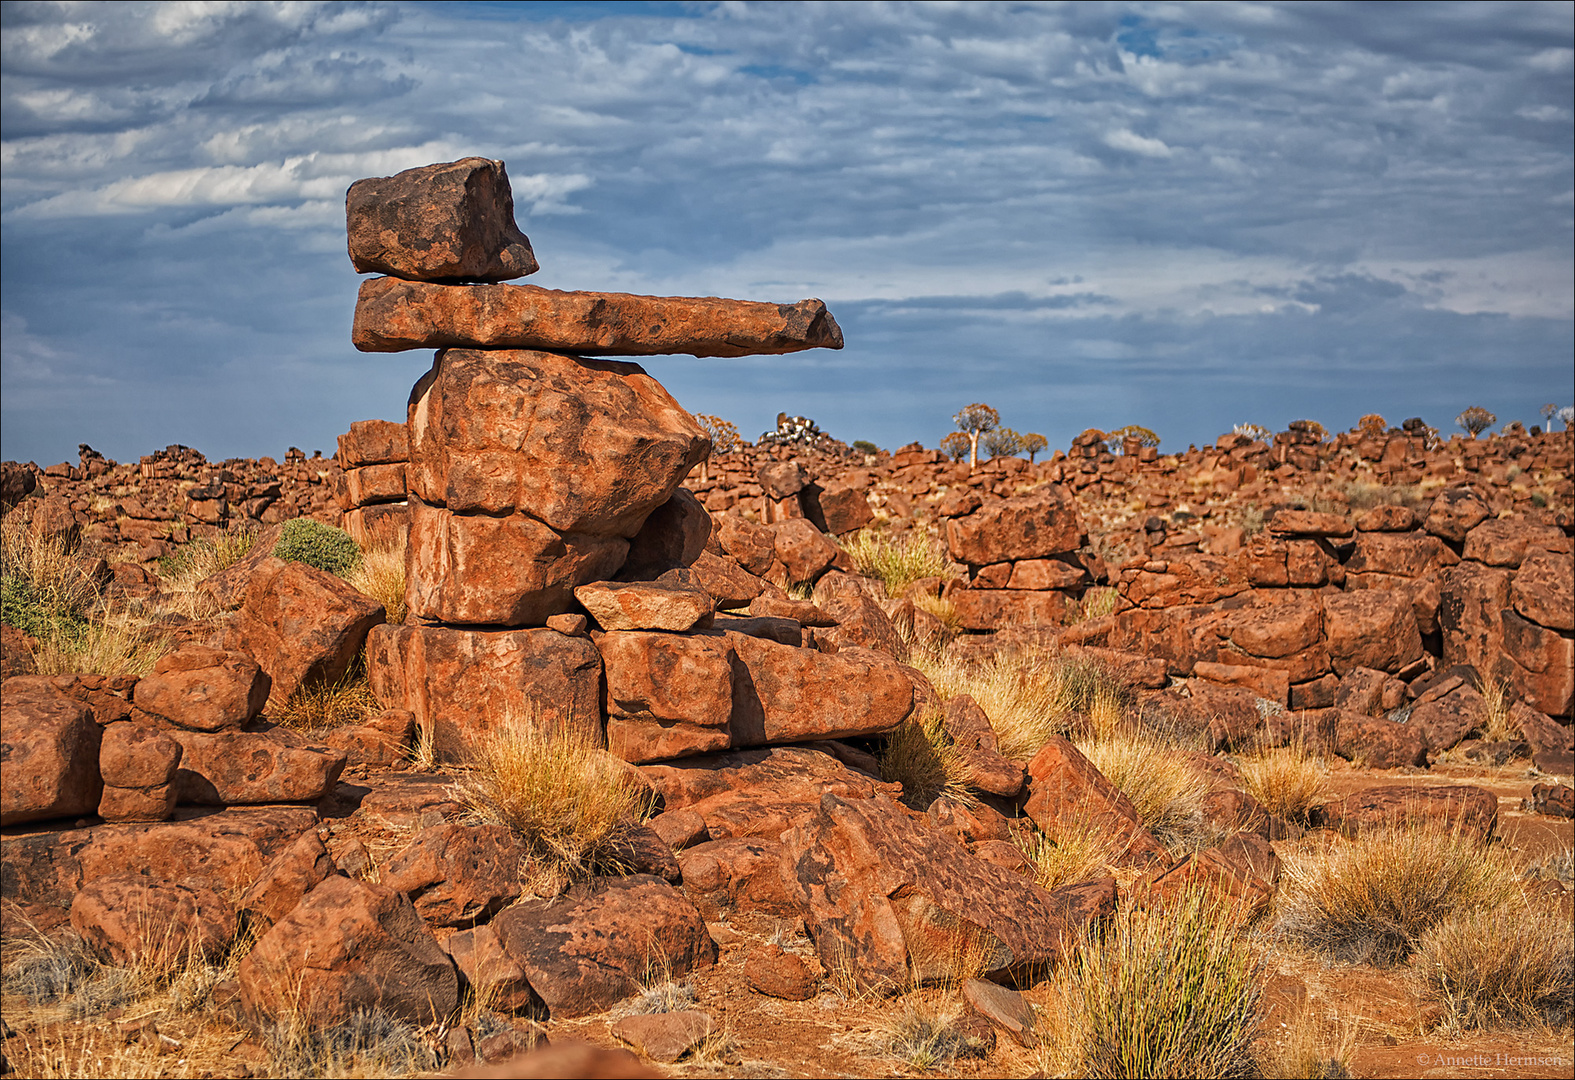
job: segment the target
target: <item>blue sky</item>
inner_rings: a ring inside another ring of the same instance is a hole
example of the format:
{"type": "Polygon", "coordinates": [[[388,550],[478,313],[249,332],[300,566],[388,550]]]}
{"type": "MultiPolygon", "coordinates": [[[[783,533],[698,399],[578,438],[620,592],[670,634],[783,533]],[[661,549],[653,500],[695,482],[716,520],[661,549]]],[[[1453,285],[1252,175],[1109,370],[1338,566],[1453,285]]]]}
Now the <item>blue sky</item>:
{"type": "Polygon", "coordinates": [[[545,287],[827,302],[846,332],[846,350],[738,360],[653,357],[645,365],[692,411],[722,414],[753,438],[783,412],[807,414],[840,439],[936,445],[961,405],[985,400],[1012,426],[1063,447],[1083,428],[1143,423],[1178,450],[1250,421],[1278,429],[1303,416],[1343,429],[1364,413],[1422,417],[1445,431],[1468,404],[1533,424],[1542,403],[1575,399],[1575,153],[1575,9],[1569,4],[764,4],[4,3],[0,54],[0,454],[9,459],[74,460],[79,441],[124,461],[177,441],[217,458],[324,449],[356,418],[397,417],[431,354],[361,355],[348,344],[357,278],[344,252],[343,193],[353,179],[473,154],[505,159],[545,287]]]}

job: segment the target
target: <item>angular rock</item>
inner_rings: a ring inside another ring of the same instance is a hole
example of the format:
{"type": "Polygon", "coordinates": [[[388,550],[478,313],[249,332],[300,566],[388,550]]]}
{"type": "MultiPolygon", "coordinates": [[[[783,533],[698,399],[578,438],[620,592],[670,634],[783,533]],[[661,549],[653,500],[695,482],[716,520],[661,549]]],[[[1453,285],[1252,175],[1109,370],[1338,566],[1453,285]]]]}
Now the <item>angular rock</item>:
{"type": "Polygon", "coordinates": [[[1435,573],[1460,561],[1458,557],[1439,537],[1420,531],[1406,533],[1380,532],[1362,534],[1357,538],[1354,552],[1344,565],[1347,573],[1379,573],[1414,578],[1435,573]]]}
{"type": "Polygon", "coordinates": [[[520,869],[527,850],[510,829],[503,825],[446,823],[423,829],[406,847],[394,854],[382,870],[380,883],[409,897],[419,915],[430,925],[464,927],[485,921],[521,895],[520,869]]]}
{"type": "Polygon", "coordinates": [[[0,785],[0,827],[43,819],[94,813],[99,803],[103,786],[98,764],[102,733],[88,707],[52,689],[19,689],[8,685],[0,703],[0,761],[3,765],[4,783],[0,785]]]}
{"type": "Polygon", "coordinates": [[[204,878],[164,881],[137,873],[123,873],[99,878],[87,884],[71,903],[71,926],[101,960],[119,967],[143,962],[157,971],[196,957],[212,962],[222,957],[236,936],[237,926],[236,911],[204,878]]]}
{"type": "Polygon", "coordinates": [[[117,787],[146,788],[169,783],[175,776],[183,752],[180,743],[152,726],[130,722],[118,722],[104,726],[99,755],[99,771],[106,783],[117,787]]]}
{"type": "Polygon", "coordinates": [[[1323,634],[1324,606],[1315,594],[1291,602],[1265,603],[1231,613],[1220,626],[1232,645],[1242,652],[1255,657],[1279,659],[1295,655],[1318,644],[1323,634]]]}
{"type": "Polygon", "coordinates": [[[270,560],[254,573],[245,601],[225,640],[252,656],[272,680],[271,699],[284,703],[299,687],[335,684],[344,678],[363,647],[371,627],[387,622],[383,605],[362,594],[336,575],[299,563],[270,560]]]}
{"type": "Polygon", "coordinates": [[[987,715],[969,695],[962,694],[946,702],[944,725],[955,746],[967,763],[972,784],[982,791],[1008,798],[1015,798],[1022,791],[1027,775],[1023,766],[1004,757],[998,751],[998,742],[987,715]]]}
{"type": "Polygon", "coordinates": [[[874,522],[875,515],[869,504],[865,489],[861,487],[838,485],[833,485],[820,491],[818,495],[818,504],[825,531],[837,536],[846,536],[874,522]]]}
{"type": "Polygon", "coordinates": [[[410,710],[421,729],[432,733],[434,750],[449,760],[463,755],[469,742],[506,717],[533,718],[566,726],[571,732],[599,743],[602,731],[601,692],[601,655],[590,641],[543,628],[492,632],[406,624],[401,626],[379,626],[369,635],[366,654],[368,678],[373,692],[385,706],[410,710]]]}
{"type": "Polygon", "coordinates": [[[359,273],[383,273],[419,281],[478,280],[497,281],[526,276],[539,269],[528,240],[515,224],[512,194],[504,162],[474,157],[407,170],[391,176],[357,180],[349,189],[345,200],[350,259],[359,273]]]}
{"type": "Polygon", "coordinates": [[[621,878],[600,878],[572,887],[556,899],[527,901],[509,908],[491,922],[509,956],[525,971],[531,987],[539,994],[553,1019],[567,1019],[599,1011],[631,995],[658,976],[679,979],[694,970],[711,966],[717,950],[696,908],[668,883],[647,875],[621,878]]]}
{"type": "Polygon", "coordinates": [[[487,1001],[493,1009],[506,1013],[536,1015],[544,1011],[541,1000],[531,988],[523,968],[509,956],[493,926],[481,925],[472,929],[459,931],[446,938],[441,944],[453,959],[466,981],[480,1000],[487,1001]]]}
{"type": "Polygon", "coordinates": [[[1274,886],[1215,847],[1197,852],[1191,852],[1170,867],[1143,880],[1137,888],[1148,903],[1172,903],[1190,891],[1199,890],[1241,906],[1249,913],[1261,910],[1269,904],[1274,894],[1274,886]]]}
{"type": "Polygon", "coordinates": [[[1442,664],[1447,667],[1468,663],[1481,671],[1492,671],[1503,649],[1502,611],[1509,606],[1510,574],[1503,570],[1464,562],[1442,573],[1440,584],[1439,620],[1443,647],[1442,664]]]}
{"type": "Polygon", "coordinates": [[[1030,559],[1011,564],[1009,578],[1002,587],[1015,590],[1034,590],[1071,589],[1088,583],[1088,572],[1081,566],[1057,559],[1030,559]]]}
{"type": "Polygon", "coordinates": [[[398,547],[407,545],[409,529],[409,502],[397,502],[370,505],[346,511],[341,521],[341,528],[365,549],[377,547],[398,547]]]}
{"type": "Polygon", "coordinates": [[[895,727],[912,712],[914,700],[913,684],[900,664],[885,654],[862,648],[846,648],[834,655],[786,646],[739,634],[726,633],[742,667],[735,668],[731,733],[734,748],[812,739],[835,739],[884,733],[895,727]]]}
{"type": "Polygon", "coordinates": [[[1335,743],[1336,752],[1359,766],[1374,769],[1427,766],[1428,739],[1422,730],[1381,717],[1370,717],[1338,709],[1335,743]]]}
{"type": "Polygon", "coordinates": [[[179,788],[172,782],[148,787],[124,787],[105,785],[98,806],[98,815],[106,821],[116,823],[165,821],[172,817],[179,800],[179,788]]]}
{"type": "Polygon", "coordinates": [[[829,636],[840,647],[858,646],[880,651],[904,664],[910,657],[909,646],[898,633],[893,623],[879,603],[864,592],[844,592],[830,597],[820,606],[836,624],[829,636]]]}
{"type": "Polygon", "coordinates": [[[960,629],[990,631],[1009,626],[1059,628],[1065,624],[1069,608],[1066,594],[1056,591],[962,588],[948,587],[943,597],[953,605],[955,623],[960,629]]]}
{"type": "Polygon", "coordinates": [[[1520,566],[1527,555],[1541,552],[1570,555],[1572,541],[1556,525],[1535,524],[1521,519],[1488,519],[1469,531],[1465,540],[1462,557],[1492,566],[1515,568],[1520,566]]]}
{"type": "Polygon", "coordinates": [[[349,469],[367,466],[407,462],[409,458],[409,441],[406,426],[403,422],[379,420],[352,421],[348,432],[339,436],[337,458],[342,469],[349,469]]]}
{"type": "Polygon", "coordinates": [[[637,1014],[624,1017],[610,1025],[612,1035],[652,1061],[672,1064],[712,1035],[715,1028],[712,1018],[704,1012],[692,1010],[656,1014],[637,1014]]]}
{"type": "Polygon", "coordinates": [[[696,583],[713,597],[718,609],[725,610],[745,607],[769,587],[766,582],[745,570],[731,559],[720,557],[708,552],[702,552],[689,567],[696,583]]]}
{"type": "Polygon", "coordinates": [[[884,797],[847,801],[827,792],[815,817],[783,836],[782,874],[804,913],[823,966],[868,990],[887,992],[951,977],[958,956],[978,957],[984,976],[1031,980],[1052,968],[1075,928],[1053,910],[1051,895],[1022,879],[977,858],[953,842],[918,825],[900,806],[884,797]]]}
{"type": "Polygon", "coordinates": [[[776,557],[774,532],[770,529],[733,512],[715,517],[715,536],[720,547],[747,572],[758,577],[766,575],[776,557]]]}
{"type": "Polygon", "coordinates": [[[711,516],[689,489],[679,487],[667,501],[654,509],[636,534],[630,539],[628,555],[619,573],[623,580],[650,580],[676,569],[690,567],[701,557],[710,538],[713,527],[711,516]]]}
{"type": "Polygon", "coordinates": [[[1167,853],[1143,826],[1134,806],[1067,738],[1054,735],[1028,765],[1030,795],[1022,810],[1054,841],[1067,828],[1092,825],[1109,834],[1116,866],[1139,866],[1168,861],[1167,853]]]}
{"type": "Polygon", "coordinates": [[[450,957],[440,948],[406,897],[391,889],[349,877],[330,877],[307,893],[304,899],[259,940],[237,969],[243,1008],[255,1024],[293,1016],[310,1028],[329,1028],[347,1021],[357,1010],[374,1008],[418,1026],[440,1022],[459,1010],[459,976],[450,957]]]}
{"type": "Polygon", "coordinates": [[[602,356],[647,356],[679,353],[702,357],[734,357],[784,354],[812,348],[842,349],[843,335],[824,303],[816,299],[780,304],[705,297],[660,297],[618,293],[549,290],[535,286],[497,284],[439,285],[388,277],[365,280],[359,289],[351,342],[361,351],[382,352],[453,347],[498,350],[529,349],[602,356]]]}
{"type": "Polygon", "coordinates": [[[1567,752],[1575,749],[1575,728],[1561,723],[1518,700],[1511,707],[1511,718],[1534,749],[1538,751],[1567,752]]]}
{"type": "Polygon", "coordinates": [[[799,518],[776,523],[771,526],[775,553],[785,567],[790,581],[799,582],[813,581],[842,555],[841,549],[806,519],[799,518]]]}
{"type": "Polygon", "coordinates": [[[405,463],[393,463],[349,469],[344,473],[345,493],[349,505],[343,508],[363,507],[371,504],[404,501],[408,494],[405,463]]]}
{"type": "Polygon", "coordinates": [[[138,681],[133,697],[138,708],[188,730],[209,732],[238,728],[260,715],[273,687],[272,679],[250,655],[187,642],[157,659],[150,674],[138,681]]]}
{"type": "Polygon", "coordinates": [[[684,892],[708,922],[723,921],[735,913],[758,913],[784,918],[796,917],[797,908],[782,877],[780,843],[774,839],[736,837],[702,843],[684,850],[679,857],[684,892]]]}
{"type": "Polygon", "coordinates": [[[1430,750],[1439,753],[1454,747],[1473,730],[1487,722],[1487,707],[1482,695],[1470,686],[1461,685],[1443,696],[1414,705],[1406,722],[1406,726],[1414,729],[1421,734],[1430,750]]]}
{"type": "Polygon", "coordinates": [[[1406,597],[1386,590],[1366,590],[1355,592],[1329,595],[1324,598],[1325,628],[1329,655],[1335,672],[1342,675],[1358,667],[1365,667],[1392,673],[1398,672],[1421,657],[1423,649],[1415,616],[1406,597]]]}
{"type": "Polygon", "coordinates": [[[597,643],[604,662],[608,744],[611,752],[633,763],[696,755],[729,748],[732,740],[731,723],[734,711],[734,669],[740,663],[727,635],[686,635],[635,631],[621,631],[601,635],[597,643]]]}
{"type": "Polygon", "coordinates": [[[1490,670],[1498,677],[1508,682],[1513,690],[1531,707],[1550,715],[1569,716],[1575,703],[1575,639],[1524,619],[1514,609],[1500,612],[1503,654],[1495,658],[1490,670]]]}
{"type": "Polygon", "coordinates": [[[1368,789],[1325,804],[1315,822],[1353,836],[1369,831],[1422,825],[1458,830],[1485,843],[1492,836],[1498,821],[1498,800],[1490,791],[1470,785],[1419,787],[1401,785],[1368,789]]]}
{"type": "Polygon", "coordinates": [[[697,628],[704,629],[709,625],[714,609],[713,599],[699,587],[660,583],[636,582],[622,583],[601,581],[579,586],[574,591],[574,596],[605,631],[669,631],[681,634],[697,628]]]}
{"type": "Polygon", "coordinates": [[[804,1001],[815,997],[821,978],[821,974],[802,957],[787,951],[777,944],[767,944],[751,950],[745,963],[750,987],[755,992],[783,1000],[804,1001]]]}
{"type": "Polygon", "coordinates": [[[1516,612],[1528,620],[1541,626],[1566,633],[1575,632],[1575,561],[1568,555],[1554,555],[1541,550],[1528,553],[1513,577],[1510,586],[1510,602],[1516,612]]]}
{"type": "Polygon", "coordinates": [[[1077,550],[1082,543],[1083,531],[1074,503],[1057,487],[1048,487],[1032,495],[988,503],[967,516],[954,518],[947,522],[947,540],[951,556],[959,562],[977,566],[1028,559],[1039,559],[1077,550]]]}
{"type": "Polygon", "coordinates": [[[230,732],[211,734],[180,731],[172,734],[184,749],[175,781],[181,803],[201,805],[255,805],[293,802],[314,803],[332,790],[345,764],[344,754],[312,743],[282,728],[264,732],[230,732]]]}
{"type": "Polygon", "coordinates": [[[635,535],[652,512],[670,499],[692,467],[707,456],[711,442],[689,414],[637,364],[572,357],[549,352],[446,349],[412,391],[408,425],[411,443],[409,491],[429,505],[455,513],[526,514],[559,534],[626,539],[635,535]]]}
{"type": "Polygon", "coordinates": [[[1531,803],[1535,813],[1554,817],[1575,818],[1575,788],[1559,783],[1533,785],[1531,796],[1531,803]]]}
{"type": "Polygon", "coordinates": [[[1428,512],[1424,526],[1427,531],[1451,543],[1463,543],[1468,533],[1492,515],[1491,507],[1469,487],[1458,487],[1441,492],[1434,500],[1428,512]]]}
{"type": "Polygon", "coordinates": [[[1271,534],[1288,537],[1331,537],[1342,538],[1351,536],[1353,531],[1351,523],[1341,515],[1307,510],[1283,509],[1274,514],[1268,523],[1268,529],[1271,534]]]}
{"type": "Polygon", "coordinates": [[[972,1009],[1011,1036],[1019,1045],[1029,1048],[1037,1047],[1039,1040],[1035,1032],[1036,1015],[1032,1007],[1022,995],[1013,989],[980,978],[970,978],[964,981],[962,988],[963,997],[972,1009]]]}
{"type": "Polygon", "coordinates": [[[295,909],[305,895],[327,878],[338,873],[338,868],[316,830],[310,830],[303,833],[292,843],[272,859],[242,897],[237,906],[250,928],[260,935],[295,909]]]}
{"type": "Polygon", "coordinates": [[[1382,504],[1371,508],[1358,517],[1355,523],[1357,529],[1366,532],[1406,532],[1416,527],[1416,516],[1410,508],[1398,504],[1382,504]]]}
{"type": "Polygon", "coordinates": [[[387,709],[362,724],[346,725],[323,732],[322,741],[326,746],[345,755],[347,766],[365,765],[388,766],[407,759],[410,755],[411,745],[416,729],[414,714],[404,709],[387,709]]]}
{"type": "Polygon", "coordinates": [[[777,501],[799,494],[809,481],[808,473],[803,464],[796,461],[769,461],[757,470],[756,477],[764,493],[777,501]]]}

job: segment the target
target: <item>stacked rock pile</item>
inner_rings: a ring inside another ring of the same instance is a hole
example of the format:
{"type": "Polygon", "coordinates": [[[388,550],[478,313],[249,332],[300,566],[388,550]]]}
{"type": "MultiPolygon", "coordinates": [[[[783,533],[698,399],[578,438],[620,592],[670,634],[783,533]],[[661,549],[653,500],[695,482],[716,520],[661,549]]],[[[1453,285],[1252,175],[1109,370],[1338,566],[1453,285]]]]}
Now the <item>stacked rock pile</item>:
{"type": "Polygon", "coordinates": [[[338,461],[344,471],[337,490],[337,500],[344,513],[341,526],[363,546],[396,543],[408,532],[408,512],[406,464],[410,455],[405,424],[379,420],[353,422],[349,431],[338,438],[338,461]]]}
{"type": "MultiPolygon", "coordinates": [[[[787,304],[557,291],[505,283],[537,269],[528,241],[516,226],[503,163],[473,158],[356,183],[346,199],[350,255],[358,270],[385,273],[361,285],[352,338],[362,350],[440,349],[409,398],[404,486],[408,493],[407,622],[375,629],[367,642],[372,689],[386,705],[411,710],[441,754],[457,753],[470,732],[505,719],[558,723],[600,740],[630,761],[657,760],[759,745],[878,733],[899,724],[914,707],[912,683],[893,658],[854,646],[833,654],[805,647],[802,627],[790,618],[716,615],[757,598],[768,586],[728,559],[702,559],[711,536],[711,518],[681,483],[711,447],[698,423],[640,365],[599,357],[681,354],[730,357],[842,346],[841,332],[820,300],[787,304]]],[[[375,478],[369,463],[347,476],[347,488],[375,478]]]]}

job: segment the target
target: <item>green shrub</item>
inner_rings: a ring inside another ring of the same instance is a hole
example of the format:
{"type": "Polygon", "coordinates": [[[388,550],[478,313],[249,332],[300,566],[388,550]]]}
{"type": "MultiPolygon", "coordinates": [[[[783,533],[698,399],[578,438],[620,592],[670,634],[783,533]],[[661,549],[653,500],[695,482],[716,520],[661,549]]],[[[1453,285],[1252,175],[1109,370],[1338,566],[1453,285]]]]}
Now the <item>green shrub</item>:
{"type": "Polygon", "coordinates": [[[875,454],[879,452],[879,447],[870,440],[855,440],[852,445],[853,449],[865,454],[875,454]]]}
{"type": "Polygon", "coordinates": [[[338,575],[343,575],[358,566],[362,557],[359,546],[346,532],[311,518],[296,518],[284,524],[280,538],[273,551],[274,557],[287,561],[296,561],[338,575]]]}

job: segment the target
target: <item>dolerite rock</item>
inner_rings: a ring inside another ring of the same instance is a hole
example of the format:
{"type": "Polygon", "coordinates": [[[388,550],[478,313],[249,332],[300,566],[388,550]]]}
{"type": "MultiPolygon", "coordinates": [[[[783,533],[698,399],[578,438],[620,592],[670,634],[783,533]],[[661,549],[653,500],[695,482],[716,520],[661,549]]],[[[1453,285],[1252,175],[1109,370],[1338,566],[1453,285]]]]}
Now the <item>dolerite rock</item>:
{"type": "Polygon", "coordinates": [[[100,750],[99,766],[105,785],[98,812],[107,821],[160,821],[168,819],[173,813],[178,793],[174,782],[183,751],[179,741],[151,726],[124,721],[105,725],[100,750]]]}
{"type": "Polygon", "coordinates": [[[1482,695],[1470,686],[1462,684],[1440,697],[1415,704],[1405,724],[1421,734],[1430,750],[1439,753],[1454,747],[1474,729],[1488,720],[1487,707],[1482,695]]]}
{"type": "Polygon", "coordinates": [[[211,882],[197,877],[169,882],[134,872],[97,878],[78,893],[71,906],[71,926],[101,960],[120,967],[144,962],[154,969],[189,959],[217,960],[229,949],[237,930],[236,910],[216,890],[211,882]]]}
{"type": "Polygon", "coordinates": [[[1335,738],[1335,751],[1354,763],[1367,768],[1384,769],[1403,767],[1423,767],[1427,766],[1428,739],[1425,730],[1382,717],[1370,717],[1339,709],[1335,738]]]}
{"type": "Polygon", "coordinates": [[[736,913],[757,913],[782,918],[797,917],[798,910],[782,876],[780,842],[775,839],[739,837],[706,842],[684,850],[679,858],[683,890],[708,922],[722,921],[736,913]]]}
{"type": "Polygon", "coordinates": [[[1029,764],[1029,797],[1022,810],[1053,841],[1066,830],[1092,827],[1109,834],[1113,849],[1115,865],[1144,867],[1169,861],[1167,853],[1144,827],[1130,799],[1110,782],[1068,739],[1053,735],[1029,764]]]}
{"type": "Polygon", "coordinates": [[[1324,600],[1324,621],[1328,652],[1334,671],[1342,675],[1360,666],[1392,673],[1397,672],[1421,657],[1423,648],[1415,616],[1407,596],[1395,591],[1372,589],[1327,595],[1324,600]]]}
{"type": "Polygon", "coordinates": [[[539,268],[528,240],[515,224],[512,194],[503,162],[474,157],[407,170],[393,176],[363,179],[352,184],[345,198],[349,255],[357,271],[388,274],[419,281],[473,280],[500,281],[529,275],[539,268]]]}
{"type": "Polygon", "coordinates": [[[979,859],[954,842],[925,828],[897,804],[883,797],[848,801],[829,793],[822,796],[818,813],[802,826],[783,835],[783,878],[803,911],[823,966],[865,989],[888,993],[954,976],[957,956],[977,957],[986,977],[1030,979],[1051,969],[1075,930],[1054,909],[1050,894],[1023,879],[979,859]]]}
{"type": "Polygon", "coordinates": [[[914,687],[903,666],[886,654],[863,648],[845,648],[832,655],[733,633],[725,634],[741,663],[742,671],[735,671],[732,746],[743,747],[817,739],[835,739],[880,734],[892,730],[913,711],[914,687]]]}
{"type": "Polygon", "coordinates": [[[750,989],[758,993],[783,1000],[804,1001],[814,997],[822,976],[810,962],[776,944],[768,944],[752,949],[746,961],[750,989]]]}
{"type": "Polygon", "coordinates": [[[1027,559],[1040,559],[1076,550],[1083,542],[1083,532],[1075,505],[1059,488],[1051,486],[1031,495],[987,503],[966,516],[953,518],[947,522],[947,540],[951,555],[957,561],[976,566],[1027,559]]]}
{"type": "Polygon", "coordinates": [[[1474,785],[1424,787],[1392,786],[1366,789],[1327,804],[1315,815],[1315,824],[1322,824],[1353,836],[1376,830],[1425,826],[1456,830],[1483,842],[1491,838],[1498,822],[1498,799],[1490,792],[1474,785]]]}
{"type": "Polygon", "coordinates": [[[339,465],[345,469],[359,468],[367,466],[407,462],[409,458],[409,440],[405,423],[383,420],[353,421],[348,432],[337,437],[339,465]]]}
{"type": "Polygon", "coordinates": [[[572,732],[599,742],[602,731],[600,654],[589,640],[544,628],[503,631],[485,631],[406,624],[399,626],[378,626],[369,634],[366,653],[368,678],[373,692],[385,706],[409,710],[421,728],[431,732],[436,753],[450,759],[463,755],[469,742],[505,717],[533,718],[564,725],[572,732]]]}
{"type": "Polygon", "coordinates": [[[435,1024],[453,1015],[459,1007],[459,974],[406,897],[392,889],[347,877],[329,877],[310,891],[300,903],[259,940],[238,968],[242,1005],[255,1024],[295,1018],[310,1029],[330,1028],[345,1022],[359,1010],[378,1008],[392,1017],[417,1025],[435,1024]]]}
{"type": "Polygon", "coordinates": [[[448,937],[440,944],[451,956],[478,999],[487,1001],[493,1010],[515,1014],[529,1014],[544,1011],[541,1000],[531,987],[524,969],[508,955],[494,928],[489,923],[467,930],[461,930],[448,937]]]}
{"type": "Polygon", "coordinates": [[[383,605],[361,593],[337,576],[303,563],[269,559],[253,575],[245,601],[226,636],[226,643],[251,655],[272,680],[271,699],[282,703],[303,686],[331,685],[342,680],[361,651],[371,628],[387,621],[383,605]]]}
{"type": "Polygon", "coordinates": [[[811,582],[838,560],[839,556],[846,557],[840,548],[806,519],[796,518],[771,525],[775,554],[786,569],[789,580],[795,582],[811,582]]]}
{"type": "Polygon", "coordinates": [[[308,830],[272,859],[242,897],[238,905],[239,910],[247,919],[248,926],[256,935],[264,932],[293,910],[302,898],[325,879],[338,873],[338,868],[316,830],[308,830]]]}
{"type": "Polygon", "coordinates": [[[657,507],[630,541],[627,557],[619,575],[622,580],[649,580],[692,565],[701,557],[710,538],[713,526],[710,514],[687,488],[678,488],[667,502],[657,507]]]}
{"type": "Polygon", "coordinates": [[[556,899],[526,901],[507,909],[491,922],[509,956],[526,972],[529,983],[546,1004],[553,1019],[567,1019],[599,1011],[637,992],[657,972],[674,980],[715,963],[716,948],[697,909],[672,886],[653,876],[633,876],[624,878],[600,878],[572,887],[556,899]]]}
{"type": "Polygon", "coordinates": [[[0,760],[4,767],[4,782],[0,786],[0,826],[52,818],[94,813],[99,803],[103,786],[98,764],[102,733],[88,706],[53,690],[7,688],[0,704],[0,760]]]}
{"type": "Polygon", "coordinates": [[[293,802],[314,803],[331,791],[345,765],[345,755],[281,728],[264,732],[228,732],[217,734],[172,732],[184,751],[176,780],[180,803],[200,805],[257,805],[293,802]]]}
{"type": "Polygon", "coordinates": [[[205,732],[236,729],[259,716],[268,699],[273,685],[270,677],[253,658],[242,652],[218,649],[188,642],[158,658],[150,674],[139,680],[133,695],[137,707],[182,729],[205,732]]]}
{"type": "Polygon", "coordinates": [[[575,588],[574,596],[604,631],[632,631],[636,630],[685,632],[709,626],[714,610],[713,599],[697,586],[641,582],[595,582],[575,588]]]}
{"type": "Polygon", "coordinates": [[[537,349],[606,356],[648,356],[680,353],[704,357],[734,357],[783,354],[814,348],[842,349],[844,337],[823,302],[811,298],[790,305],[706,297],[660,297],[604,292],[559,291],[524,285],[487,284],[441,285],[389,278],[373,278],[360,286],[351,340],[362,351],[385,352],[432,348],[537,349]]]}
{"type": "Polygon", "coordinates": [[[1437,496],[1429,509],[1425,523],[1426,531],[1452,543],[1462,543],[1470,531],[1492,515],[1492,510],[1482,498],[1469,486],[1444,491],[1437,496]]]}
{"type": "Polygon", "coordinates": [[[521,894],[520,868],[526,853],[523,845],[507,826],[488,824],[470,825],[450,822],[423,829],[405,848],[394,854],[382,870],[381,883],[407,895],[428,925],[462,927],[485,921],[521,894]]]}
{"type": "Polygon", "coordinates": [[[609,1029],[614,1036],[651,1060],[666,1063],[673,1063],[711,1036],[716,1024],[708,1014],[695,1009],[657,1014],[637,1014],[624,1017],[612,1024],[609,1029]]]}
{"type": "Polygon", "coordinates": [[[633,631],[618,631],[600,635],[596,642],[604,661],[608,749],[631,763],[697,755],[727,748],[732,744],[731,722],[734,710],[734,668],[740,663],[727,634],[694,635],[633,631]]]}

